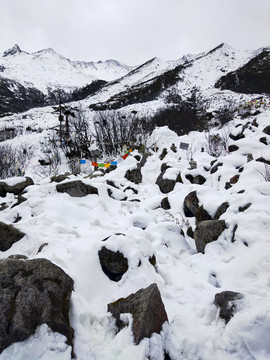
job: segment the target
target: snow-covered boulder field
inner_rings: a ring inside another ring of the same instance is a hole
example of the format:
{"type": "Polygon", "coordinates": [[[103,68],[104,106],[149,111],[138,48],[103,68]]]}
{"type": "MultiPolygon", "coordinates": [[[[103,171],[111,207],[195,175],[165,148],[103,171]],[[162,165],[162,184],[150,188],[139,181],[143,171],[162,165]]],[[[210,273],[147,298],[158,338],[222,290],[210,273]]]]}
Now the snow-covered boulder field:
{"type": "Polygon", "coordinates": [[[270,328],[270,186],[269,169],[270,159],[269,110],[248,118],[237,118],[212,133],[226,131],[229,150],[216,158],[208,154],[205,133],[195,132],[180,137],[166,127],[156,129],[154,135],[156,146],[145,156],[134,151],[114,170],[99,176],[87,173],[51,178],[42,178],[29,167],[24,177],[5,179],[0,182],[0,247],[0,307],[1,327],[0,338],[1,360],[52,360],[70,360],[73,356],[80,360],[188,360],[266,360],[270,358],[269,332],[270,328]],[[189,150],[180,149],[180,142],[189,144],[189,150]],[[10,236],[15,236],[8,246],[2,247],[10,236]]]}

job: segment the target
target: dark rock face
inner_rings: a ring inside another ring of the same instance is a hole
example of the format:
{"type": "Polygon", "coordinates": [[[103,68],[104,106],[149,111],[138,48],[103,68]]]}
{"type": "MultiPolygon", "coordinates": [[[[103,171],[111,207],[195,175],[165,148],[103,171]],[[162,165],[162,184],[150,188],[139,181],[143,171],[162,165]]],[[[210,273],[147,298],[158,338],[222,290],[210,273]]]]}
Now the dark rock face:
{"type": "Polygon", "coordinates": [[[160,156],[159,155],[160,160],[163,160],[167,154],[168,152],[166,148],[163,148],[163,150],[160,156]]]}
{"type": "Polygon", "coordinates": [[[228,147],[229,152],[233,152],[238,150],[240,148],[236,145],[233,144],[228,147]]]}
{"type": "Polygon", "coordinates": [[[236,176],[235,174],[232,178],[231,176],[230,183],[231,184],[236,184],[238,181],[240,176],[238,173],[236,176]]]}
{"type": "Polygon", "coordinates": [[[14,80],[4,78],[0,78],[0,114],[11,113],[9,112],[15,113],[25,111],[30,109],[34,107],[41,107],[45,105],[45,96],[42,92],[37,89],[33,87],[26,88],[26,87],[14,80]]]}
{"type": "Polygon", "coordinates": [[[220,166],[223,166],[223,163],[219,163],[221,162],[218,163],[215,165],[211,167],[210,173],[212,174],[216,172],[220,166]]]}
{"type": "Polygon", "coordinates": [[[266,160],[265,158],[261,157],[259,158],[257,158],[256,161],[266,163],[264,164],[270,165],[270,160],[266,160]]]}
{"type": "Polygon", "coordinates": [[[132,326],[135,344],[139,344],[142,339],[146,337],[150,338],[153,333],[160,333],[164,322],[168,321],[167,315],[158,288],[156,284],[153,284],[148,287],[128,296],[127,298],[122,298],[112,303],[108,304],[108,312],[112,313],[116,320],[116,324],[119,330],[124,327],[124,323],[120,319],[120,314],[127,313],[131,313],[133,317],[133,328],[132,326]]]}
{"type": "Polygon", "coordinates": [[[185,176],[192,184],[196,184],[201,185],[205,183],[206,181],[206,179],[201,175],[194,176],[190,174],[188,174],[185,176]]]}
{"type": "Polygon", "coordinates": [[[192,238],[194,239],[194,232],[191,226],[189,226],[187,230],[187,235],[192,238]]]}
{"type": "Polygon", "coordinates": [[[59,183],[67,179],[68,179],[69,174],[59,174],[61,175],[56,175],[51,177],[51,182],[55,182],[59,183]]]}
{"type": "Polygon", "coordinates": [[[29,336],[33,334],[38,326],[45,323],[50,327],[52,331],[57,332],[66,336],[68,344],[72,346],[73,330],[70,326],[68,314],[70,305],[70,299],[73,286],[73,280],[61,269],[46,259],[21,260],[13,257],[4,260],[0,260],[0,353],[12,343],[26,340],[29,336]]]}
{"type": "Polygon", "coordinates": [[[219,316],[220,318],[225,320],[225,324],[227,324],[233,316],[236,311],[236,301],[242,299],[243,295],[240,293],[229,291],[223,291],[223,292],[216,294],[215,297],[214,304],[219,307],[220,307],[220,312],[219,316]]]}
{"type": "Polygon", "coordinates": [[[90,194],[97,194],[98,196],[98,189],[90,185],[85,184],[80,180],[77,180],[60,184],[59,183],[56,187],[57,191],[61,193],[67,193],[72,197],[82,197],[86,196],[90,194]]]}
{"type": "Polygon", "coordinates": [[[225,202],[221,204],[217,210],[215,216],[214,215],[214,220],[218,220],[222,214],[224,214],[227,210],[229,206],[229,203],[227,202],[225,202]]]}
{"type": "Polygon", "coordinates": [[[118,252],[114,252],[110,250],[105,247],[101,247],[103,248],[98,252],[99,259],[103,272],[112,280],[117,282],[120,281],[125,272],[128,270],[128,261],[121,252],[117,251],[118,252]]]}
{"type": "Polygon", "coordinates": [[[207,244],[216,240],[217,240],[221,233],[225,230],[226,226],[226,224],[224,220],[209,220],[205,221],[202,221],[198,223],[195,229],[194,236],[194,238],[196,246],[198,252],[204,253],[205,248],[207,244]]]}
{"type": "Polygon", "coordinates": [[[121,201],[125,201],[129,198],[126,196],[125,196],[123,192],[112,187],[113,188],[108,188],[107,191],[108,195],[113,199],[121,201]]]}
{"type": "Polygon", "coordinates": [[[199,198],[198,200],[196,191],[192,191],[194,192],[191,192],[185,197],[184,202],[184,213],[186,217],[194,217],[197,209],[198,209],[199,205],[199,198]]]}
{"type": "Polygon", "coordinates": [[[166,197],[162,199],[161,204],[161,208],[163,208],[165,210],[169,210],[171,207],[169,202],[168,197],[166,197]]]}
{"type": "Polygon", "coordinates": [[[166,179],[163,178],[164,174],[165,174],[166,170],[162,172],[161,172],[156,181],[156,183],[159,187],[160,191],[165,194],[170,192],[174,189],[176,182],[182,183],[182,179],[180,173],[177,177],[176,180],[166,179]]]}
{"type": "Polygon", "coordinates": [[[263,130],[263,132],[267,134],[268,135],[270,135],[270,125],[268,126],[266,126],[263,130]]]}
{"type": "Polygon", "coordinates": [[[16,184],[11,186],[6,184],[6,182],[2,181],[0,183],[0,195],[1,197],[5,197],[6,195],[6,193],[12,193],[15,195],[17,195],[21,193],[24,189],[30,185],[34,185],[34,184],[33,180],[29,177],[26,177],[26,180],[22,182],[20,182],[16,184]]]}
{"type": "Polygon", "coordinates": [[[248,203],[242,207],[240,206],[238,210],[239,212],[243,212],[249,208],[252,204],[250,203],[248,203]]]}
{"type": "Polygon", "coordinates": [[[231,90],[237,92],[249,94],[253,94],[270,93],[270,50],[264,49],[263,51],[253,58],[246,64],[237,70],[229,73],[221,78],[216,84],[215,87],[221,88],[223,90],[231,90]]]}
{"type": "Polygon", "coordinates": [[[199,206],[195,213],[195,217],[197,221],[197,222],[209,220],[212,220],[211,216],[208,213],[204,208],[202,204],[201,206],[199,206]]]}
{"type": "Polygon", "coordinates": [[[125,173],[125,178],[130,181],[136,184],[140,184],[142,181],[142,176],[140,167],[138,167],[132,170],[127,170],[126,175],[125,173]]]}
{"type": "Polygon", "coordinates": [[[15,228],[11,225],[8,225],[2,222],[0,222],[0,251],[5,251],[9,249],[14,243],[22,239],[22,238],[26,235],[15,228]]]}

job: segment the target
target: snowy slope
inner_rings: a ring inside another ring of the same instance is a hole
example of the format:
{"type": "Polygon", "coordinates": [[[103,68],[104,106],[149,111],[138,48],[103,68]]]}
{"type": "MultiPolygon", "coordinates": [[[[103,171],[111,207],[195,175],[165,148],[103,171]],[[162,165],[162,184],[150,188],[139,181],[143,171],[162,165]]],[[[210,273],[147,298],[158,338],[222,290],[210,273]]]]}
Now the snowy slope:
{"type": "MultiPolygon", "coordinates": [[[[137,186],[124,178],[126,170],[135,168],[137,160],[131,155],[114,171],[102,177],[87,179],[82,175],[70,176],[70,180],[79,179],[98,188],[100,195],[90,195],[84,198],[72,198],[68,195],[56,193],[56,183],[51,183],[49,178],[42,179],[38,168],[29,166],[26,175],[34,177],[36,185],[29,187],[24,195],[27,200],[19,206],[11,209],[16,200],[11,194],[4,199],[9,208],[0,212],[0,220],[11,224],[18,215],[22,218],[15,226],[27,234],[27,238],[15,243],[10,250],[0,253],[0,258],[5,258],[12,254],[23,254],[31,259],[45,257],[59,266],[74,279],[75,283],[70,314],[71,324],[75,331],[74,348],[78,360],[144,360],[149,357],[154,360],[163,360],[164,347],[172,360],[251,360],[267,360],[270,356],[268,333],[270,329],[269,246],[270,216],[270,183],[265,182],[257,170],[263,171],[263,164],[255,161],[256,157],[263,156],[269,159],[269,147],[261,142],[262,130],[269,124],[270,112],[266,111],[256,117],[257,127],[252,125],[244,130],[245,138],[235,142],[230,139],[228,145],[238,144],[239,150],[217,158],[223,165],[213,174],[206,170],[214,158],[199,149],[205,145],[205,134],[196,132],[180,137],[166,128],[157,129],[151,141],[157,141],[158,153],[153,152],[142,169],[143,181],[137,186]],[[107,311],[107,304],[157,282],[169,319],[169,324],[165,324],[162,332],[142,341],[139,345],[134,345],[130,324],[117,334],[112,316],[107,311]],[[206,211],[213,215],[221,203],[227,200],[230,206],[222,216],[228,227],[215,242],[207,245],[205,254],[197,253],[193,239],[180,233],[181,227],[186,235],[187,228],[183,220],[189,220],[191,227],[195,227],[194,218],[185,218],[183,210],[183,200],[188,193],[195,190],[206,211]],[[100,267],[97,252],[105,244],[101,240],[113,234],[105,243],[111,250],[120,251],[128,258],[129,269],[120,282],[116,283],[109,280],[100,267]],[[226,290],[241,292],[245,297],[239,302],[236,314],[227,325],[218,317],[219,311],[213,303],[215,294],[226,290]],[[171,166],[166,177],[173,178],[181,171],[183,184],[177,183],[173,191],[166,195],[162,194],[155,182],[163,162],[171,166]],[[130,185],[139,192],[126,191],[127,201],[114,200],[108,196],[106,180],[112,180],[121,192],[130,185]],[[181,140],[197,148],[193,156],[199,166],[196,170],[190,170],[185,151],[178,148],[181,140]],[[207,179],[203,185],[191,184],[184,176],[189,173],[201,174],[207,179]],[[240,174],[239,182],[226,191],[223,184],[236,174],[240,174]],[[169,212],[160,208],[160,201],[167,195],[171,206],[169,212]],[[158,263],[155,268],[147,261],[154,253],[158,263]],[[168,148],[168,153],[162,162],[159,157],[164,147],[168,148]],[[231,241],[234,225],[239,225],[235,234],[235,243],[231,241]],[[243,207],[248,203],[252,204],[246,211],[239,211],[239,207],[243,207]],[[251,153],[255,159],[248,162],[246,152],[251,153]],[[177,148],[176,154],[169,149],[173,142],[177,148]],[[48,243],[38,255],[38,249],[43,243],[48,243]],[[116,236],[115,233],[123,233],[127,236],[116,236]],[[238,172],[239,167],[244,167],[243,173],[238,172]],[[141,202],[132,202],[136,198],[141,202]]],[[[27,359],[44,360],[70,360],[70,349],[64,342],[64,337],[50,332],[45,325],[26,341],[12,345],[0,355],[1,360],[23,360],[27,359]]],[[[238,118],[225,126],[234,134],[248,122],[252,123],[255,117],[247,119],[238,118]]]]}
{"type": "MultiPolygon", "coordinates": [[[[258,53],[255,51],[242,51],[235,49],[224,43],[207,52],[196,55],[185,56],[176,61],[163,61],[157,58],[151,60],[130,72],[123,77],[113,82],[110,82],[94,95],[88,97],[88,104],[107,102],[107,105],[114,104],[114,99],[120,96],[124,96],[131,95],[133,91],[138,92],[153,82],[158,81],[162,78],[171,77],[170,71],[174,73],[175,81],[174,87],[180,92],[183,97],[190,95],[190,90],[195,86],[201,90],[208,97],[220,92],[213,87],[219,78],[229,72],[237,69],[258,53]]],[[[163,94],[166,95],[168,88],[163,88],[163,94]]],[[[163,95],[158,97],[162,99],[163,95]]]]}
{"type": "Polygon", "coordinates": [[[69,87],[74,89],[85,86],[96,79],[100,79],[108,81],[118,78],[133,69],[133,68],[113,60],[109,60],[104,62],[86,62],[72,61],[61,55],[57,54],[54,50],[50,48],[35,52],[30,54],[21,50],[17,44],[14,47],[4,52],[0,58],[0,62],[1,76],[6,78],[15,80],[27,86],[33,86],[47,94],[48,89],[63,88],[69,87]]]}
{"type": "MultiPolygon", "coordinates": [[[[270,182],[266,182],[262,175],[265,170],[265,164],[255,159],[263,158],[270,162],[270,136],[263,131],[269,124],[270,108],[260,108],[257,115],[235,118],[221,129],[213,128],[210,133],[226,137],[228,144],[237,146],[236,151],[225,151],[216,159],[201,148],[207,149],[206,133],[194,132],[180,137],[166,127],[157,128],[149,141],[149,145],[156,143],[157,153],[153,149],[142,169],[142,183],[136,185],[125,178],[126,171],[134,169],[138,163],[134,155],[140,155],[135,151],[113,171],[103,176],[88,178],[93,169],[90,163],[83,165],[81,175],[69,175],[69,180],[81,180],[98,188],[99,195],[89,195],[83,198],[75,198],[56,192],[56,184],[49,179],[54,172],[63,173],[70,170],[64,160],[57,170],[42,166],[37,162],[44,156],[53,127],[58,125],[57,114],[53,114],[51,106],[32,110],[0,119],[0,128],[22,128],[21,134],[0,144],[11,145],[18,148],[22,146],[32,151],[32,159],[25,164],[26,174],[34,180],[35,185],[28,187],[24,196],[26,201],[12,208],[18,198],[11,193],[1,200],[5,206],[0,213],[0,221],[11,224],[21,216],[21,220],[13,226],[26,233],[26,237],[16,243],[8,250],[0,253],[0,260],[14,254],[26,255],[29,259],[46,258],[62,268],[74,281],[74,291],[71,298],[70,321],[75,333],[74,350],[78,360],[164,360],[163,350],[167,352],[171,360],[269,360],[270,300],[269,254],[270,210],[270,182]],[[107,312],[107,304],[147,286],[153,283],[157,284],[169,319],[160,335],[155,334],[134,345],[131,322],[118,333],[112,315],[107,312]],[[221,217],[227,227],[217,240],[207,245],[204,254],[197,252],[194,239],[187,235],[188,226],[195,230],[196,219],[184,217],[183,200],[191,191],[196,191],[200,202],[212,217],[221,203],[228,202],[229,208],[221,217]],[[129,269],[118,283],[111,281],[102,271],[97,254],[109,235],[106,246],[113,251],[121,251],[128,259],[129,269]],[[235,291],[245,296],[238,303],[234,317],[226,324],[219,316],[219,310],[213,302],[216,294],[223,291],[235,291]],[[180,172],[184,183],[177,183],[171,192],[163,195],[156,184],[163,162],[170,166],[163,177],[174,180],[180,172]],[[204,185],[192,184],[185,175],[202,176],[206,179],[204,185]],[[167,196],[171,210],[160,208],[161,201],[167,196]],[[197,169],[190,170],[189,160],[191,153],[197,164],[197,169]],[[180,142],[189,143],[190,152],[179,149],[180,142]],[[154,253],[158,263],[153,267],[148,260],[154,253]],[[239,176],[239,180],[228,188],[227,183],[235,176],[239,176]],[[164,147],[169,151],[163,160],[159,159],[164,147]],[[243,137],[234,141],[228,134],[235,136],[242,132],[243,137]],[[116,193],[115,199],[108,196],[108,188],[116,193]],[[38,254],[38,249],[45,243],[49,244],[38,254]],[[220,164],[215,172],[210,171],[215,164],[220,164]],[[170,150],[172,143],[176,145],[176,152],[170,150]],[[107,184],[112,180],[118,189],[107,184]],[[126,195],[128,200],[120,201],[126,195]]],[[[92,98],[75,103],[91,121],[95,112],[88,109],[90,103],[106,100],[118,92],[151,79],[179,65],[186,64],[177,86],[182,97],[188,94],[193,86],[201,87],[205,99],[212,99],[211,105],[214,111],[232,97],[240,104],[251,96],[214,89],[214,83],[223,75],[245,64],[256,53],[238,51],[224,44],[212,51],[171,62],[153,59],[108,85],[92,98]]],[[[71,348],[65,344],[65,337],[51,331],[45,323],[27,340],[10,346],[0,354],[0,360],[71,360],[71,348]]],[[[67,68],[72,69],[74,65],[50,49],[28,55],[15,48],[0,60],[19,64],[17,70],[31,58],[41,65],[45,60],[55,65],[62,75],[55,79],[60,82],[67,68]]],[[[160,97],[155,101],[134,106],[140,113],[154,112],[164,103],[160,97]]],[[[81,72],[91,77],[93,63],[76,63],[81,72]]],[[[45,88],[45,81],[37,79],[42,67],[37,66],[32,79],[45,88]]],[[[22,181],[22,177],[7,179],[9,185],[22,181]]],[[[71,83],[78,78],[74,72],[74,79],[65,79],[71,83]]],[[[53,81],[48,73],[48,82],[53,81]]]]}

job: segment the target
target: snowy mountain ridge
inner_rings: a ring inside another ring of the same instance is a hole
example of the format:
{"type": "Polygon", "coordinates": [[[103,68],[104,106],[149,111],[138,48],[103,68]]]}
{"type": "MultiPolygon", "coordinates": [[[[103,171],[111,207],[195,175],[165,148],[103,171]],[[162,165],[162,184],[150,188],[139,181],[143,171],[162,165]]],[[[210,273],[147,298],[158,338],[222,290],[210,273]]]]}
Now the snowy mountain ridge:
{"type": "Polygon", "coordinates": [[[31,85],[44,93],[48,93],[48,88],[52,89],[69,87],[75,89],[89,84],[94,80],[98,79],[110,81],[122,76],[134,68],[113,60],[108,60],[104,62],[90,62],[72,61],[57,53],[51,48],[46,49],[31,53],[23,52],[17,44],[10,49],[4,52],[0,58],[0,65],[3,69],[0,76],[10,79],[15,80],[27,86],[31,85]]]}

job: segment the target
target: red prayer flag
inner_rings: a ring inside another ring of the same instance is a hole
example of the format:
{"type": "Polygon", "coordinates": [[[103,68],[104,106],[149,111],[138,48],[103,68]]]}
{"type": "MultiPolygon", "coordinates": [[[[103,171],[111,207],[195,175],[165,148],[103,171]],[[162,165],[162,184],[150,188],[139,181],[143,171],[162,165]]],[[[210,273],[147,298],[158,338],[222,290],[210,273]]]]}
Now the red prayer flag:
{"type": "Polygon", "coordinates": [[[94,162],[92,162],[92,166],[93,166],[97,167],[98,165],[98,163],[94,162]]]}
{"type": "Polygon", "coordinates": [[[125,155],[121,157],[125,160],[128,156],[128,154],[125,154],[125,155]]]}

